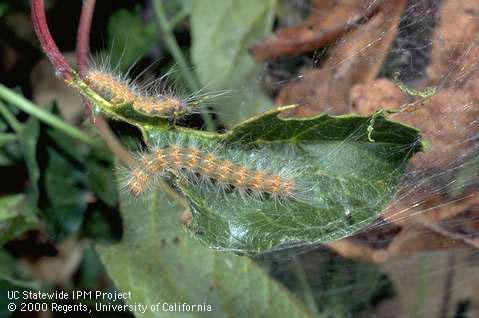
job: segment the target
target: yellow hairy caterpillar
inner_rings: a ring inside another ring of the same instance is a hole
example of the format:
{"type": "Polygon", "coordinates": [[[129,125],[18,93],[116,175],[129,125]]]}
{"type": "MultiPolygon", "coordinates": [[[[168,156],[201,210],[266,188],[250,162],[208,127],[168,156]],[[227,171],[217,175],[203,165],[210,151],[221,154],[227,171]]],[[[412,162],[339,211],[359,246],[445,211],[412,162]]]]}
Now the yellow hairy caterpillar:
{"type": "Polygon", "coordinates": [[[162,147],[156,146],[149,151],[138,156],[138,164],[130,169],[125,187],[130,194],[137,197],[146,192],[154,186],[159,177],[165,177],[172,175],[185,179],[194,184],[205,186],[210,189],[215,188],[222,192],[234,190],[239,193],[242,198],[262,198],[269,195],[274,201],[299,200],[303,191],[295,178],[296,171],[290,167],[275,169],[268,168],[270,162],[266,156],[258,152],[249,152],[247,158],[254,162],[247,164],[242,163],[242,157],[239,151],[232,148],[224,147],[215,149],[201,150],[202,146],[191,144],[183,145],[179,142],[168,144],[162,147]]]}
{"type": "Polygon", "coordinates": [[[175,119],[187,114],[196,113],[200,111],[198,106],[201,104],[205,105],[214,99],[227,93],[226,91],[214,92],[205,92],[206,86],[193,94],[188,95],[180,93],[181,89],[173,89],[166,79],[171,74],[171,70],[161,77],[143,82],[136,81],[148,68],[143,71],[138,77],[132,80],[129,76],[131,68],[125,74],[121,73],[119,65],[112,67],[109,55],[103,55],[98,61],[90,60],[90,64],[85,73],[84,79],[87,85],[97,93],[113,104],[117,105],[126,103],[130,103],[135,111],[151,116],[175,119]]]}
{"type": "Polygon", "coordinates": [[[149,115],[165,117],[178,117],[188,111],[188,102],[172,94],[155,92],[151,90],[142,90],[130,80],[120,76],[113,75],[105,71],[90,69],[85,76],[85,80],[88,85],[103,97],[115,104],[130,103],[135,110],[149,115]]]}

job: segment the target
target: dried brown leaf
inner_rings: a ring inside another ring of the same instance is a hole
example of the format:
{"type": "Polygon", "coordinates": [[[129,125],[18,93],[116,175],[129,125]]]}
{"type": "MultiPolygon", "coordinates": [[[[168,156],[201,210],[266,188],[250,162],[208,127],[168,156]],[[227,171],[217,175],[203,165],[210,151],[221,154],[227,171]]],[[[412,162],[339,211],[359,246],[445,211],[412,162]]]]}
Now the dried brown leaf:
{"type": "Polygon", "coordinates": [[[287,115],[292,116],[308,116],[323,112],[335,114],[341,114],[351,112],[350,99],[350,91],[354,85],[367,82],[376,78],[396,33],[397,27],[406,1],[383,1],[380,12],[373,17],[365,24],[346,35],[342,41],[328,51],[330,57],[326,60],[321,69],[306,70],[300,81],[291,83],[282,88],[276,100],[277,104],[297,104],[302,105],[287,115]]]}
{"type": "Polygon", "coordinates": [[[450,0],[443,0],[439,10],[439,19],[433,36],[433,40],[431,55],[431,62],[428,68],[428,74],[432,83],[437,83],[440,81],[447,85],[460,85],[462,81],[468,80],[472,77],[478,78],[477,66],[479,62],[479,2],[474,0],[466,0],[462,1],[450,0]]]}
{"type": "Polygon", "coordinates": [[[314,50],[322,47],[333,42],[349,31],[357,27],[361,24],[361,20],[369,18],[376,14],[379,7],[379,1],[366,2],[361,0],[352,0],[339,2],[331,0],[327,1],[316,1],[313,6],[310,15],[306,21],[295,26],[280,30],[270,37],[258,43],[250,49],[251,54],[258,60],[274,59],[281,56],[298,54],[314,50]]]}

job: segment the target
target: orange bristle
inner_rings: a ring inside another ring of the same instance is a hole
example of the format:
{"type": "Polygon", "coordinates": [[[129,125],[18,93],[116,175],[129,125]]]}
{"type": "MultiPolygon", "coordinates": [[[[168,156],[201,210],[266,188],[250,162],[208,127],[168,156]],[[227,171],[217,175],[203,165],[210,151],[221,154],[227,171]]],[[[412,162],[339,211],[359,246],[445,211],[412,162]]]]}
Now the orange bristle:
{"type": "Polygon", "coordinates": [[[168,94],[163,94],[159,93],[154,96],[147,92],[142,92],[140,88],[136,87],[128,80],[120,79],[116,76],[110,74],[106,72],[95,70],[90,70],[85,77],[85,81],[91,88],[114,104],[131,103],[133,108],[139,112],[154,116],[171,117],[176,117],[185,112],[187,107],[186,103],[181,99],[175,96],[168,94]]]}
{"type": "Polygon", "coordinates": [[[154,150],[151,154],[146,155],[139,166],[132,170],[132,180],[129,188],[133,195],[137,196],[141,192],[139,188],[146,188],[148,181],[145,176],[150,176],[167,172],[172,172],[176,175],[184,175],[187,177],[193,175],[197,175],[201,177],[205,180],[215,180],[222,189],[229,186],[242,191],[250,191],[258,197],[261,197],[264,192],[276,198],[285,198],[292,197],[295,191],[295,185],[294,181],[278,174],[271,173],[258,169],[251,168],[220,157],[212,152],[203,152],[199,149],[195,147],[184,147],[176,145],[171,145],[164,148],[154,150]],[[138,169],[144,172],[139,174],[138,169]]]}

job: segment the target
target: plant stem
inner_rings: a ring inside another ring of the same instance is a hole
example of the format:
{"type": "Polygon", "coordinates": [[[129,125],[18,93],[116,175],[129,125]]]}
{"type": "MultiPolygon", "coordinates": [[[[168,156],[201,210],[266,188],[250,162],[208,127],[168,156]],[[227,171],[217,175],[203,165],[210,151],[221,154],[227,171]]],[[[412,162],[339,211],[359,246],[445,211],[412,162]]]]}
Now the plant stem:
{"type": "Polygon", "coordinates": [[[189,15],[189,11],[184,8],[183,8],[170,19],[169,24],[169,30],[172,31],[173,31],[176,26],[181,22],[189,15]]]}
{"type": "MultiPolygon", "coordinates": [[[[77,66],[80,79],[83,79],[85,75],[88,63],[88,59],[90,48],[89,42],[90,42],[91,25],[95,7],[96,0],[84,0],[83,2],[77,34],[76,56],[77,66]]],[[[111,130],[107,122],[101,114],[96,115],[92,110],[92,105],[86,98],[82,97],[82,102],[91,113],[93,122],[99,133],[106,143],[110,151],[119,158],[122,163],[128,166],[135,164],[135,160],[132,156],[122,145],[111,130]]],[[[75,81],[74,77],[71,84],[79,87],[83,87],[79,81],[75,81]]]]}
{"type": "MultiPolygon", "coordinates": [[[[158,25],[164,37],[165,43],[170,53],[179,67],[182,75],[186,81],[191,91],[195,92],[201,90],[201,85],[193,72],[191,72],[188,64],[172,32],[171,27],[166,17],[163,5],[162,0],[153,0],[158,25]]],[[[210,115],[202,111],[201,115],[206,125],[208,131],[216,131],[216,126],[210,115]]]]}
{"type": "Polygon", "coordinates": [[[17,94],[13,91],[5,86],[0,84],[0,97],[25,112],[37,118],[43,122],[51,126],[60,130],[70,136],[94,147],[101,146],[91,138],[92,137],[79,129],[67,123],[57,116],[54,115],[34,104],[24,97],[17,94]]]}
{"type": "Polygon", "coordinates": [[[163,4],[161,0],[153,0],[154,4],[155,12],[158,24],[160,29],[164,36],[164,40],[167,47],[176,62],[180,66],[180,71],[187,82],[189,87],[192,91],[196,91],[200,89],[200,85],[194,74],[190,71],[188,64],[173,34],[164,12],[163,4]]]}
{"type": "Polygon", "coordinates": [[[88,56],[90,48],[89,45],[91,26],[95,5],[96,0],[84,0],[83,2],[77,34],[76,57],[78,74],[79,73],[82,78],[87,67],[88,62],[88,56]]]}
{"type": "Polygon", "coordinates": [[[14,115],[7,107],[4,103],[4,102],[0,100],[0,112],[3,116],[5,120],[18,135],[22,129],[22,124],[18,121],[14,115]]]}
{"type": "Polygon", "coordinates": [[[313,295],[313,292],[309,284],[305,273],[301,263],[297,256],[293,257],[294,271],[299,281],[306,306],[314,317],[318,317],[319,315],[318,307],[313,295]]]}
{"type": "Polygon", "coordinates": [[[2,145],[9,142],[14,141],[18,139],[17,135],[12,133],[0,133],[0,145],[2,145]]]}
{"type": "Polygon", "coordinates": [[[57,75],[63,79],[67,81],[71,78],[71,72],[72,70],[70,66],[66,61],[65,58],[59,50],[52,37],[48,27],[45,13],[44,4],[44,0],[32,0],[31,2],[32,20],[35,32],[39,40],[43,50],[51,62],[55,69],[57,75]]]}

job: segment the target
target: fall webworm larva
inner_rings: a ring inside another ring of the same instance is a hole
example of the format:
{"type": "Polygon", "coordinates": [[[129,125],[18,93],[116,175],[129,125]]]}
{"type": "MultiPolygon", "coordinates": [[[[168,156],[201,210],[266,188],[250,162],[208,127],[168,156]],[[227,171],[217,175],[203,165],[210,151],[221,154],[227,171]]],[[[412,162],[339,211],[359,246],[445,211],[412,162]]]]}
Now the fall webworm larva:
{"type": "Polygon", "coordinates": [[[151,116],[155,116],[167,118],[176,118],[199,111],[198,107],[200,103],[204,103],[227,93],[226,91],[209,93],[204,92],[206,87],[191,95],[186,97],[180,96],[179,92],[174,92],[172,88],[165,84],[168,73],[160,78],[143,83],[139,83],[136,79],[131,79],[128,75],[129,71],[124,74],[119,71],[119,67],[112,68],[108,57],[104,58],[99,62],[91,61],[88,69],[85,74],[85,82],[94,90],[104,98],[115,104],[131,103],[133,108],[138,112],[151,116]]]}
{"type": "Polygon", "coordinates": [[[288,164],[278,169],[271,167],[271,161],[267,154],[260,151],[239,149],[238,147],[220,145],[215,148],[206,149],[201,144],[178,140],[161,145],[155,145],[147,152],[138,154],[138,164],[128,170],[124,187],[132,196],[137,197],[153,188],[159,178],[173,176],[186,180],[191,183],[222,192],[235,191],[244,199],[262,199],[270,196],[274,201],[283,202],[287,200],[294,200],[303,201],[305,191],[298,177],[298,169],[288,164]],[[244,163],[245,159],[249,162],[244,163]]]}
{"type": "MultiPolygon", "coordinates": [[[[124,188],[135,197],[147,192],[156,185],[160,178],[175,176],[192,184],[201,185],[209,189],[214,188],[222,192],[236,191],[244,199],[253,198],[262,199],[270,196],[274,201],[299,200],[304,192],[295,178],[296,169],[292,169],[290,163],[281,167],[271,168],[268,154],[255,150],[246,150],[239,147],[220,145],[213,149],[204,146],[197,143],[187,142],[179,137],[165,144],[151,146],[148,152],[144,152],[137,155],[137,164],[128,170],[124,188]]],[[[188,98],[183,99],[166,90],[160,85],[162,78],[146,85],[141,85],[118,71],[118,67],[112,70],[107,59],[98,65],[92,64],[85,74],[85,81],[91,88],[114,104],[130,103],[136,111],[152,116],[158,116],[168,118],[175,118],[189,112],[200,102],[207,98],[218,96],[225,93],[209,95],[198,93],[188,98]]]]}

